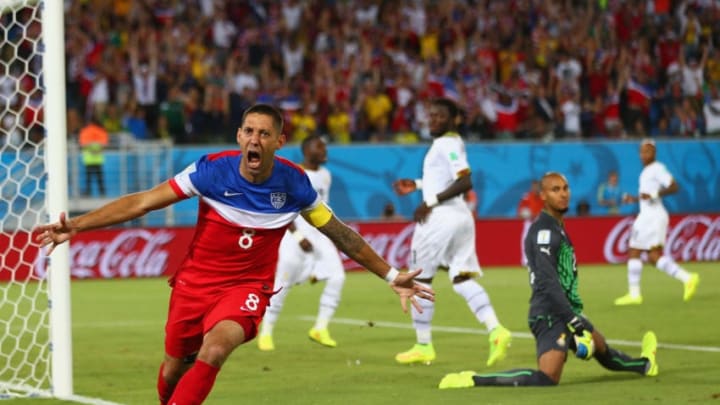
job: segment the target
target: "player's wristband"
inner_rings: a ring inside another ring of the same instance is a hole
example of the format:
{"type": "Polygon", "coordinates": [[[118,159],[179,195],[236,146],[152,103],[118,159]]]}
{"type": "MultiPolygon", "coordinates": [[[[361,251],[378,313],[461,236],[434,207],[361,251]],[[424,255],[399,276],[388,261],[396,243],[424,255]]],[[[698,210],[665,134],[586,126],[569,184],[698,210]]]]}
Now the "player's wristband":
{"type": "Polygon", "coordinates": [[[654,200],[658,198],[659,196],[659,191],[655,191],[650,194],[650,198],[654,200]]]}
{"type": "Polygon", "coordinates": [[[423,184],[422,179],[415,179],[414,181],[416,189],[417,190],[421,190],[423,184]]]}
{"type": "Polygon", "coordinates": [[[439,202],[437,195],[431,195],[424,201],[427,207],[431,208],[437,205],[439,202]]]}
{"type": "Polygon", "coordinates": [[[395,280],[399,275],[400,274],[398,270],[393,267],[391,267],[383,278],[389,283],[391,283],[395,281],[395,280]]]}
{"type": "Polygon", "coordinates": [[[299,242],[303,241],[305,238],[304,234],[303,234],[298,230],[296,230],[291,232],[291,235],[299,242]]]}

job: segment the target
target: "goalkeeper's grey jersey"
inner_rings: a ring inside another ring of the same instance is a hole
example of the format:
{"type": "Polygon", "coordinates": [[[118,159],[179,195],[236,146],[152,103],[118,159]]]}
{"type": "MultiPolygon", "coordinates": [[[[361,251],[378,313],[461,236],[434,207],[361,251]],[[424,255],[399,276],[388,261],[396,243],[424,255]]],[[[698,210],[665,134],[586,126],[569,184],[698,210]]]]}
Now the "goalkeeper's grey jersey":
{"type": "Polygon", "coordinates": [[[574,316],[582,313],[583,305],[578,293],[578,276],[574,248],[561,223],[550,215],[543,211],[531,226],[524,241],[524,247],[528,262],[529,275],[532,292],[530,303],[529,318],[548,317],[553,320],[567,322],[574,316]]]}

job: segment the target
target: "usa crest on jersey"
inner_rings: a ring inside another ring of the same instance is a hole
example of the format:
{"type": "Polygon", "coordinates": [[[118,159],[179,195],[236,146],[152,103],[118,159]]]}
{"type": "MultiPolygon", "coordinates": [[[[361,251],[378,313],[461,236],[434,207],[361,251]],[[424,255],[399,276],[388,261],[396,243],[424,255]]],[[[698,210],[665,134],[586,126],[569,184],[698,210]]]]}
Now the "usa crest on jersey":
{"type": "Polygon", "coordinates": [[[270,199],[271,203],[274,208],[278,209],[282,208],[285,204],[286,202],[287,196],[285,192],[273,192],[271,193],[270,194],[270,199]]]}

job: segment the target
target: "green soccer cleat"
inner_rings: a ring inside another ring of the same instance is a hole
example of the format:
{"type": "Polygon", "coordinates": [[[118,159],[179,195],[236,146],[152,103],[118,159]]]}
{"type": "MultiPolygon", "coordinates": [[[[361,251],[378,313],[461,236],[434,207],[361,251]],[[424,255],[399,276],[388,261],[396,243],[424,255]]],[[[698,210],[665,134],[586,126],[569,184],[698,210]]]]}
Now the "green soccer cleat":
{"type": "Polygon", "coordinates": [[[267,334],[265,335],[260,335],[258,338],[258,346],[259,350],[264,351],[273,351],[275,348],[272,335],[267,334]]]}
{"type": "Polygon", "coordinates": [[[403,364],[407,364],[420,363],[428,365],[432,363],[435,360],[436,356],[432,343],[427,344],[415,344],[410,350],[403,352],[397,354],[395,358],[398,363],[403,364]]]}
{"type": "Polygon", "coordinates": [[[439,389],[458,388],[466,388],[475,386],[474,382],[473,377],[477,373],[474,371],[464,371],[459,373],[451,373],[444,376],[440,382],[438,387],[439,389]]]}
{"type": "Polygon", "coordinates": [[[656,335],[651,331],[647,331],[643,337],[642,342],[642,348],[641,357],[648,358],[648,365],[644,375],[648,376],[657,376],[659,372],[658,366],[656,358],[657,346],[657,340],[656,335]]]}
{"type": "Polygon", "coordinates": [[[637,296],[632,296],[629,294],[627,294],[623,296],[618,298],[614,301],[615,306],[619,306],[638,305],[642,304],[643,300],[641,295],[637,296]]]}
{"type": "Polygon", "coordinates": [[[318,329],[312,328],[308,333],[309,338],[314,341],[324,346],[333,348],[337,346],[337,342],[333,339],[331,337],[327,329],[318,329]]]}
{"type": "Polygon", "coordinates": [[[497,362],[502,360],[506,357],[508,348],[511,344],[512,336],[510,331],[499,324],[490,334],[489,339],[490,346],[489,351],[489,356],[486,365],[491,366],[497,362]]]}
{"type": "Polygon", "coordinates": [[[690,277],[687,282],[684,283],[684,291],[683,300],[686,302],[690,300],[694,295],[696,291],[697,287],[699,283],[699,274],[695,273],[691,273],[690,277]]]}

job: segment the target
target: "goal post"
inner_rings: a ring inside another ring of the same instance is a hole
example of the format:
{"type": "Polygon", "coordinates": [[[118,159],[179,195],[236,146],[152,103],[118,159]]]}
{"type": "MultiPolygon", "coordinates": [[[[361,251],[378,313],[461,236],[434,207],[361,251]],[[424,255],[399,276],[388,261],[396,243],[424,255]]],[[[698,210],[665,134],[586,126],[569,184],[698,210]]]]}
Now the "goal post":
{"type": "MultiPolygon", "coordinates": [[[[41,3],[43,67],[43,74],[45,82],[45,110],[46,146],[45,159],[48,170],[46,201],[50,221],[55,220],[63,212],[68,213],[67,148],[65,94],[65,83],[64,2],[49,0],[41,3]]],[[[51,348],[51,375],[53,395],[61,398],[73,396],[73,373],[71,316],[69,244],[57,246],[48,265],[49,273],[50,340],[51,348]]]]}
{"type": "Polygon", "coordinates": [[[74,398],[73,389],[69,253],[68,244],[60,245],[54,252],[50,262],[32,239],[32,228],[39,223],[56,219],[61,212],[67,212],[67,157],[65,96],[64,17],[63,2],[52,0],[0,0],[0,29],[3,33],[3,41],[0,45],[0,180],[0,201],[0,398],[19,397],[43,397],[74,398]]]}

